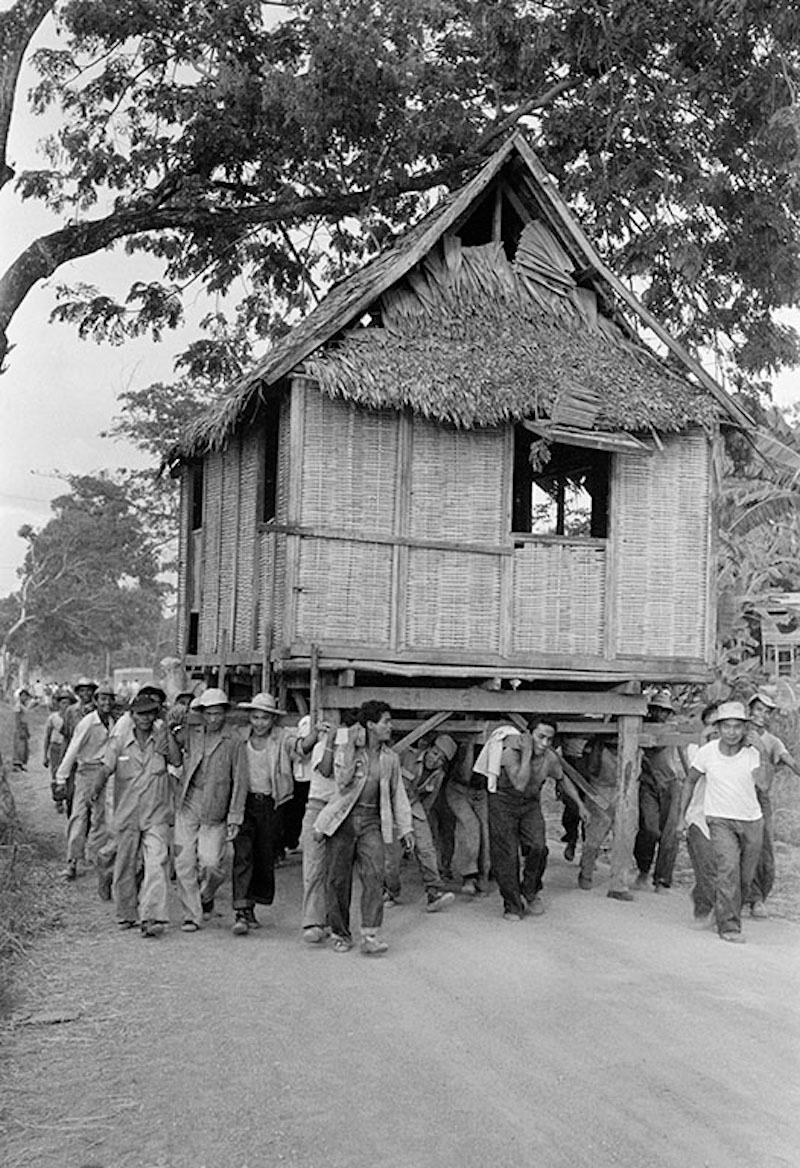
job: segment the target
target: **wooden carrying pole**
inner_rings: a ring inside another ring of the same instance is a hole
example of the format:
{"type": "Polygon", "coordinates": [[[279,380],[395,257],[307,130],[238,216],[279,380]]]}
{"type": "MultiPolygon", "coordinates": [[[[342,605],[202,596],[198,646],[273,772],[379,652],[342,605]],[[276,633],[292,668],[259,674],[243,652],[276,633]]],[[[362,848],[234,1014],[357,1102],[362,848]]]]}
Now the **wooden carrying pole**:
{"type": "Polygon", "coordinates": [[[309,708],[310,720],[312,732],[317,724],[319,716],[319,648],[316,644],[312,644],[311,649],[310,676],[310,691],[309,708]]]}

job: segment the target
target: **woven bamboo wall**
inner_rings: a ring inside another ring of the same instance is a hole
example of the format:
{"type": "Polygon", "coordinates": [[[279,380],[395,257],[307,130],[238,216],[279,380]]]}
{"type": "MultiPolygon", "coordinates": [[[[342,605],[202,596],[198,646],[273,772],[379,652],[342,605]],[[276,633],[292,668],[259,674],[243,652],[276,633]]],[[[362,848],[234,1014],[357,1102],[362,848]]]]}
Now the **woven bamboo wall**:
{"type": "Polygon", "coordinates": [[[534,652],[602,656],[604,652],[606,594],[606,548],[602,543],[526,543],[514,551],[512,644],[514,652],[534,652]]]}
{"type": "Polygon", "coordinates": [[[405,642],[407,647],[425,650],[436,649],[471,650],[479,652],[499,652],[501,632],[501,557],[461,552],[411,548],[408,558],[408,576],[406,585],[405,642]]]}
{"type": "Polygon", "coordinates": [[[255,581],[256,527],[258,516],[259,473],[262,450],[261,437],[257,429],[253,428],[242,434],[239,470],[239,487],[240,503],[238,517],[236,564],[236,585],[237,595],[232,648],[237,651],[249,650],[254,644],[255,615],[254,611],[255,599],[254,585],[255,581]]]}
{"type": "Polygon", "coordinates": [[[221,513],[219,573],[219,598],[217,620],[217,645],[220,652],[233,650],[233,627],[237,600],[238,580],[238,566],[236,561],[238,540],[238,514],[241,503],[239,471],[240,465],[240,440],[237,436],[227,444],[222,452],[221,487],[221,513]]]}
{"type": "Polygon", "coordinates": [[[708,613],[709,532],[711,500],[710,447],[702,432],[666,439],[663,451],[647,456],[627,456],[616,459],[612,495],[612,543],[614,554],[615,600],[614,604],[615,652],[620,656],[686,658],[702,661],[705,657],[708,613]]]}
{"type": "Polygon", "coordinates": [[[199,635],[199,653],[214,654],[218,647],[218,621],[220,594],[220,562],[221,506],[223,479],[221,453],[213,452],[206,456],[204,464],[203,563],[203,593],[199,635]]]}
{"type": "Polygon", "coordinates": [[[391,554],[385,545],[312,539],[303,539],[301,543],[296,608],[297,636],[308,641],[348,643],[379,647],[388,645],[390,633],[391,554]]]}
{"type": "Polygon", "coordinates": [[[188,467],[184,465],[181,470],[179,483],[180,517],[178,527],[178,567],[176,629],[176,650],[179,656],[184,653],[187,641],[189,596],[191,586],[188,576],[190,568],[188,547],[191,516],[189,491],[191,479],[191,473],[188,467]]]}
{"type": "Polygon", "coordinates": [[[430,539],[442,538],[497,545],[507,533],[503,531],[505,509],[504,482],[505,433],[502,428],[465,431],[437,424],[414,416],[412,427],[410,504],[409,511],[409,535],[430,539]]]}

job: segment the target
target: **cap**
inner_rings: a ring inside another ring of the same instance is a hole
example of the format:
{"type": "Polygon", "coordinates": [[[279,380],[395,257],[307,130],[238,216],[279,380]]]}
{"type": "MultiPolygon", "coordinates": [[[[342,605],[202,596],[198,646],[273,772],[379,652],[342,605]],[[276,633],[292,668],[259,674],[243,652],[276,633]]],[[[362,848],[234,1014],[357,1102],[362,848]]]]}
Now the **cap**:
{"type": "Polygon", "coordinates": [[[436,737],[433,744],[447,759],[448,761],[452,761],[457,751],[457,742],[447,734],[443,734],[436,737]]]}
{"type": "Polygon", "coordinates": [[[249,702],[239,703],[239,708],[243,709],[256,710],[277,715],[283,715],[287,711],[278,708],[276,698],[271,694],[264,692],[255,695],[249,702]]]}
{"type": "Polygon", "coordinates": [[[230,706],[230,701],[225,692],[219,688],[208,688],[192,702],[192,708],[201,709],[219,705],[230,706]]]}
{"type": "Polygon", "coordinates": [[[714,723],[726,720],[739,720],[744,722],[748,721],[748,714],[742,702],[736,701],[722,702],[718,707],[713,719],[714,723]]]}
{"type": "Polygon", "coordinates": [[[647,704],[650,706],[667,709],[674,712],[675,708],[673,701],[669,693],[661,690],[649,698],[647,704]]]}
{"type": "Polygon", "coordinates": [[[760,702],[769,709],[778,709],[777,704],[770,695],[763,691],[760,690],[748,699],[748,707],[752,705],[756,700],[760,702]]]}
{"type": "Polygon", "coordinates": [[[139,692],[133,699],[131,703],[130,709],[132,713],[157,713],[160,707],[160,703],[156,697],[150,694],[139,692]]]}
{"type": "Polygon", "coordinates": [[[165,703],[167,698],[166,692],[160,686],[153,684],[145,684],[138,689],[138,694],[145,694],[157,698],[160,703],[165,703]]]}

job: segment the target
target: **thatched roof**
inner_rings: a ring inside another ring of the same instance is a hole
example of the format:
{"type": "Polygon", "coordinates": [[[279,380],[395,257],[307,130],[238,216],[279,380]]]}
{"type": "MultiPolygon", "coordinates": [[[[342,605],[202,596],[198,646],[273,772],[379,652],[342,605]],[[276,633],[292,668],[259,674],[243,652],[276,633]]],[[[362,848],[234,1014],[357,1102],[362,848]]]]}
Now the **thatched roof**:
{"type": "Polygon", "coordinates": [[[493,425],[510,418],[545,417],[578,426],[670,431],[707,423],[722,412],[739,423],[750,421],[722,389],[661,327],[603,265],[525,141],[518,133],[506,142],[469,183],[440,202],[427,216],[356,273],[334,286],[324,300],[215,404],[195,420],[166,461],[171,464],[222,447],[258,398],[294,371],[315,376],[323,392],[369,407],[408,407],[459,426],[493,425]],[[509,162],[523,163],[522,181],[540,216],[527,225],[512,267],[498,244],[463,249],[455,232],[509,162]],[[621,303],[661,338],[686,377],[676,372],[643,343],[638,343],[628,321],[624,332],[599,310],[595,293],[601,286],[610,299],[621,303]],[[356,321],[380,306],[380,327],[352,328],[356,321]],[[572,275],[579,269],[591,271],[592,283],[578,288],[572,275]]]}
{"type": "Polygon", "coordinates": [[[431,253],[412,277],[381,298],[381,326],[356,329],[305,361],[304,369],[326,394],[372,408],[409,408],[428,417],[469,428],[528,418],[588,429],[679,431],[691,425],[710,425],[718,412],[712,397],[673,373],[648,350],[628,340],[616,325],[598,313],[595,294],[576,285],[571,275],[546,261],[559,245],[540,223],[525,228],[513,266],[507,261],[501,243],[463,249],[457,237],[446,237],[444,253],[431,253]]]}

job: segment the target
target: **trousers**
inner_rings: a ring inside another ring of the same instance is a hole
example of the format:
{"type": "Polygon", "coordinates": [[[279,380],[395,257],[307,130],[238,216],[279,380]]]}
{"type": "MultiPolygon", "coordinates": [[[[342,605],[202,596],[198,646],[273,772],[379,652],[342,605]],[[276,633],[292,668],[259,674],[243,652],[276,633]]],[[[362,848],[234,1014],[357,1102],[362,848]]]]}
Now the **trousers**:
{"type": "Polygon", "coordinates": [[[451,781],[445,788],[447,802],[455,818],[454,847],[451,868],[463,878],[478,877],[484,884],[488,879],[490,864],[490,852],[488,806],[488,796],[486,790],[451,781]]]}
{"type": "Polygon", "coordinates": [[[313,825],[317,817],[326,804],[324,800],[313,798],[308,801],[303,821],[301,835],[303,892],[302,913],[302,928],[318,927],[323,929],[328,923],[326,898],[327,860],[327,842],[324,838],[318,841],[313,838],[313,825]]]}
{"type": "Polygon", "coordinates": [[[716,859],[712,841],[704,835],[698,826],[692,822],[688,828],[686,837],[687,847],[694,874],[695,883],[691,893],[695,918],[705,918],[714,909],[715,897],[714,889],[716,870],[716,859]]]}
{"type": "Polygon", "coordinates": [[[275,891],[274,860],[276,824],[274,801],[271,795],[264,795],[250,792],[246,798],[243,821],[234,840],[233,850],[232,889],[234,910],[253,907],[255,903],[269,905],[273,903],[275,891]]]}
{"type": "Polygon", "coordinates": [[[202,904],[212,902],[217,890],[225,880],[226,838],[226,826],[225,822],[209,824],[201,822],[201,798],[189,796],[176,814],[174,836],[175,868],[177,890],[185,920],[190,920],[199,925],[202,920],[202,904]]]}
{"type": "Polygon", "coordinates": [[[384,846],[378,811],[360,810],[357,805],[341,825],[327,840],[327,910],[329,924],[333,935],[350,939],[350,906],[352,894],[352,879],[355,868],[362,886],[360,909],[361,913],[361,931],[365,934],[373,933],[381,926],[383,919],[383,892],[384,846]]]}
{"type": "MultiPolygon", "coordinates": [[[[440,876],[437,851],[427,816],[418,803],[412,805],[412,822],[415,844],[414,852],[426,892],[436,892],[444,889],[440,876]]],[[[384,845],[385,857],[385,887],[394,900],[399,898],[401,891],[401,880],[400,871],[402,855],[402,848],[399,840],[395,840],[391,845],[384,845]]]]}
{"type": "Polygon", "coordinates": [[[525,908],[523,898],[529,902],[540,891],[548,854],[544,822],[539,797],[525,796],[522,792],[499,790],[489,796],[489,830],[493,871],[506,911],[522,915],[525,908]],[[520,880],[520,855],[524,864],[520,880]]]}
{"type": "Polygon", "coordinates": [[[74,792],[67,830],[67,861],[74,862],[87,858],[96,862],[99,851],[107,841],[108,835],[105,811],[105,802],[103,798],[93,801],[94,784],[101,770],[100,764],[76,772],[74,792]]]}
{"type": "Polygon", "coordinates": [[[680,786],[676,780],[662,785],[655,785],[642,780],[639,790],[639,828],[634,845],[634,856],[639,872],[645,875],[649,872],[655,856],[655,867],[653,873],[653,884],[671,887],[674,866],[678,850],[678,821],[680,805],[680,786]]]}
{"type": "Polygon", "coordinates": [[[741,932],[741,905],[748,895],[755,873],[763,840],[763,820],[744,821],[719,817],[707,817],[715,859],[715,914],[718,933],[741,932]]]}
{"type": "Polygon", "coordinates": [[[763,816],[763,840],[756,871],[747,900],[751,904],[757,901],[765,901],[773,888],[775,876],[775,864],[773,838],[773,811],[770,795],[766,792],[756,789],[763,816]]]}
{"type": "Polygon", "coordinates": [[[168,921],[167,899],[168,895],[169,826],[165,823],[145,828],[127,827],[117,832],[115,838],[116,850],[113,875],[112,892],[118,922],[126,922],[151,920],[161,922],[168,921]],[[143,880],[139,889],[137,879],[140,856],[143,862],[143,880]]]}

